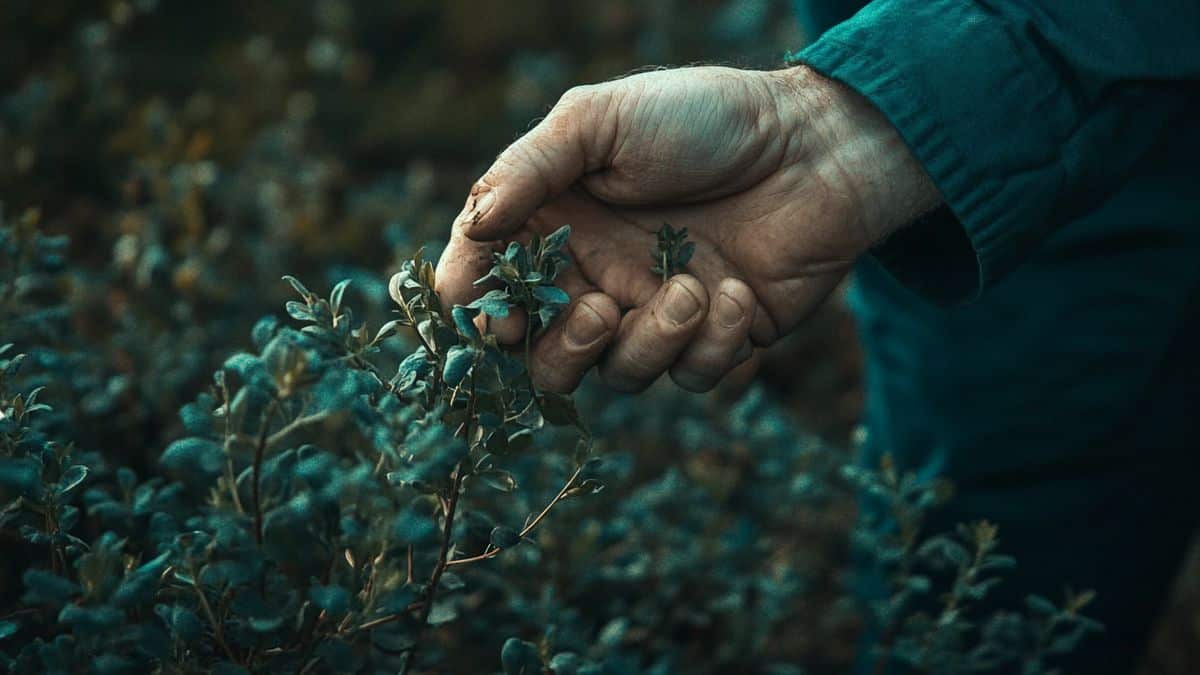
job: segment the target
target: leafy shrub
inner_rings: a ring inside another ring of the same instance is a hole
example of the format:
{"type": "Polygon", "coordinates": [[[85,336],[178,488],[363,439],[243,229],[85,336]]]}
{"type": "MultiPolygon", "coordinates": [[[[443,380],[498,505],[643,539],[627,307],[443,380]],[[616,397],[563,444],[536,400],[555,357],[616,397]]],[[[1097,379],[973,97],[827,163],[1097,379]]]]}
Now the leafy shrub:
{"type": "MultiPolygon", "coordinates": [[[[1080,615],[1087,593],[1056,605],[1034,597],[1022,612],[984,616],[979,604],[1005,566],[994,530],[980,522],[951,533],[927,532],[926,521],[946,491],[891,466],[857,467],[847,451],[798,429],[787,406],[762,388],[704,399],[662,389],[632,400],[586,389],[572,400],[532,389],[520,354],[501,350],[474,327],[480,313],[498,317],[517,304],[536,316],[531,332],[551,323],[566,299],[553,284],[566,231],[500,253],[490,275],[498,286],[471,307],[443,307],[432,290],[432,268],[410,252],[451,218],[463,168],[420,160],[382,170],[372,148],[415,143],[396,111],[508,110],[517,126],[543,105],[527,92],[561,88],[565,58],[530,51],[515,55],[512,92],[475,106],[441,103],[443,54],[405,54],[430,74],[382,86],[370,77],[369,27],[429,20],[407,3],[353,6],[337,0],[290,4],[218,23],[211,50],[193,58],[192,17],[153,48],[163,59],[134,59],[128,44],[172,27],[171,9],[139,0],[99,11],[51,0],[28,5],[39,67],[15,75],[0,63],[6,89],[0,106],[0,187],[8,204],[43,206],[0,216],[0,346],[0,401],[0,536],[6,544],[0,583],[0,660],[10,672],[255,672],[402,671],[540,673],[843,672],[863,624],[882,627],[878,664],[906,663],[925,673],[969,672],[990,666],[1045,673],[1094,626],[1080,615]],[[887,580],[882,602],[860,608],[849,598],[851,542],[887,580]],[[859,492],[879,506],[851,532],[859,492]]],[[[644,61],[683,37],[709,50],[713,35],[680,35],[680,23],[652,15],[634,38],[644,61]]],[[[669,277],[692,253],[682,233],[665,227],[646,264],[669,277]]],[[[444,138],[474,137],[449,114],[444,138]]],[[[513,130],[496,125],[480,132],[499,143],[513,130]]]]}
{"type": "MultiPolygon", "coordinates": [[[[1031,597],[1029,619],[999,614],[977,629],[964,616],[1012,561],[995,554],[996,528],[981,522],[950,536],[924,536],[920,521],[938,501],[939,489],[885,465],[878,473],[850,467],[801,435],[757,393],[736,404],[722,423],[682,412],[676,417],[680,441],[699,452],[690,477],[673,468],[575,525],[532,544],[551,511],[569,500],[598,493],[621,464],[593,456],[593,440],[571,398],[533,389],[522,362],[476,328],[479,311],[503,317],[513,304],[548,323],[565,299],[553,285],[568,229],[499,254],[490,275],[505,285],[471,307],[444,308],[433,289],[434,267],[417,255],[390,282],[399,315],[372,332],[344,303],[349,281],[340,282],[325,299],[287,276],[299,298],[286,304],[299,329],[265,317],[252,330],[256,351],[233,354],[214,375],[211,387],[179,411],[187,435],[167,445],[159,461],[164,474],[140,481],[130,468],[110,469],[49,438],[36,419],[52,410],[36,390],[18,391],[24,355],[4,356],[1,387],[4,521],[48,561],[24,570],[22,606],[2,627],[24,644],[7,662],[14,672],[54,671],[88,661],[97,672],[214,670],[220,672],[397,669],[458,658],[446,644],[427,646],[433,629],[461,620],[460,637],[498,629],[542,633],[537,644],[510,637],[499,653],[504,672],[668,672],[696,666],[669,636],[688,631],[716,634],[710,667],[752,663],[774,673],[791,667],[771,660],[769,649],[807,588],[803,568],[772,557],[768,546],[785,538],[793,513],[779,505],[829,502],[837,472],[890,505],[891,521],[883,528],[866,524],[858,538],[893,574],[894,593],[879,611],[896,631],[882,654],[933,673],[973,672],[1020,660],[1037,673],[1045,656],[1070,650],[1093,624],[1078,614],[1087,598],[1070,598],[1062,608],[1031,597]],[[493,558],[525,550],[526,566],[557,558],[556,582],[476,570],[493,558]],[[934,582],[921,568],[952,572],[939,614],[913,613],[914,596],[932,596],[934,582]],[[730,474],[722,465],[731,449],[749,464],[730,474]],[[417,345],[406,353],[395,333],[410,328],[417,345]],[[85,513],[97,533],[86,539],[75,534],[85,513]]],[[[3,231],[12,251],[34,250],[12,263],[53,262],[59,245],[30,232],[29,218],[3,231]]],[[[637,429],[636,412],[613,407],[606,422],[614,435],[637,429]]],[[[24,299],[16,278],[4,287],[12,297],[24,299]]]]}

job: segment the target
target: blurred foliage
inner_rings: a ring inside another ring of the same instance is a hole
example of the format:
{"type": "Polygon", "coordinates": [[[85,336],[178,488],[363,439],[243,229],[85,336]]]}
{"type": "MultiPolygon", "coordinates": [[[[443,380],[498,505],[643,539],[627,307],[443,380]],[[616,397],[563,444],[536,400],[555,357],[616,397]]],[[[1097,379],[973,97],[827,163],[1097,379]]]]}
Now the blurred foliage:
{"type": "MultiPolygon", "coordinates": [[[[800,39],[782,4],[760,0],[605,2],[217,2],[12,0],[0,18],[0,392],[0,530],[6,549],[0,579],[0,663],[16,672],[264,672],[399,671],[540,673],[844,673],[863,620],[888,627],[876,658],[935,673],[1014,666],[1040,674],[1095,627],[1079,614],[1087,595],[986,617],[971,613],[1006,563],[986,522],[952,533],[927,533],[922,524],[945,490],[889,466],[855,467],[842,443],[856,414],[855,355],[836,308],[816,324],[840,346],[833,357],[817,359],[797,398],[833,402],[802,417],[820,436],[804,431],[775,386],[702,398],[661,388],[635,400],[586,389],[574,401],[532,390],[519,355],[501,352],[471,324],[477,311],[498,315],[517,303],[548,324],[563,302],[552,282],[565,232],[498,256],[496,274],[505,289],[471,308],[444,308],[431,290],[431,259],[471,177],[571,83],[616,76],[642,64],[735,58],[745,65],[771,65],[800,39]],[[850,542],[889,579],[885,603],[861,608],[848,598],[850,542]],[[854,498],[863,492],[883,505],[881,518],[855,521],[854,498]]],[[[810,335],[798,337],[797,353],[819,349],[810,335]]]]}

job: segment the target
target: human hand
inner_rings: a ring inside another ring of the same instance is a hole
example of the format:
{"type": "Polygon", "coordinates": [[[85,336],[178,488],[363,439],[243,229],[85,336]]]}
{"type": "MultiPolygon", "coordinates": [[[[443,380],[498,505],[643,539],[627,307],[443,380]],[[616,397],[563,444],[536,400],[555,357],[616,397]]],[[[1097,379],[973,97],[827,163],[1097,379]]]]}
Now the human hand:
{"type": "MultiPolygon", "coordinates": [[[[590,367],[599,362],[602,379],[620,391],[641,391],[667,370],[678,385],[693,391],[707,390],[751,355],[752,348],[767,346],[794,327],[834,289],[856,258],[891,231],[933,208],[940,199],[934,186],[884,116],[854,92],[803,67],[771,72],[702,67],[648,72],[607,83],[570,90],[536,127],[505,150],[472,189],[437,268],[437,289],[447,303],[467,304],[483,291],[472,284],[491,268],[491,254],[510,241],[572,225],[567,252],[573,263],[558,279],[572,299],[572,306],[536,340],[529,369],[538,387],[561,392],[573,390],[590,367]],[[664,283],[649,264],[656,232],[665,223],[686,228],[697,247],[686,271],[664,283]]],[[[489,326],[501,342],[516,343],[524,337],[524,316],[514,316],[489,326]]]]}

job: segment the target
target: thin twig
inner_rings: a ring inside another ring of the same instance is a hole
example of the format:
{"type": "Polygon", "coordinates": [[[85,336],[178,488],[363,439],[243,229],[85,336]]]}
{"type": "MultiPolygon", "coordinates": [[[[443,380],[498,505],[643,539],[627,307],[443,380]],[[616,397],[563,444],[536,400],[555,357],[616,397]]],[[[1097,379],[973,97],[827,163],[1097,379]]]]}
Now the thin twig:
{"type": "MultiPolygon", "coordinates": [[[[452,543],[452,531],[464,473],[461,461],[456,467],[447,506],[442,541],[437,562],[427,584],[426,596],[419,620],[418,634],[411,650],[406,657],[399,675],[407,675],[416,657],[419,644],[434,603],[438,585],[443,574],[448,566],[449,549],[452,543]]],[[[398,615],[375,620],[363,626],[369,628],[400,618],[398,615]]]]}
{"type": "Polygon", "coordinates": [[[406,559],[407,565],[406,583],[409,584],[413,583],[414,579],[413,573],[414,571],[414,547],[410,543],[407,547],[406,559]]]}
{"type": "Polygon", "coordinates": [[[531,365],[531,349],[533,316],[527,312],[525,327],[524,345],[525,365],[526,371],[529,372],[531,365]]]}
{"type": "Polygon", "coordinates": [[[235,663],[239,662],[233,652],[224,639],[222,626],[218,621],[206,596],[195,580],[196,576],[193,570],[192,579],[189,583],[194,589],[202,607],[213,628],[214,638],[231,661],[235,663]]]}
{"type": "MultiPolygon", "coordinates": [[[[411,650],[406,656],[400,675],[407,675],[416,659],[421,640],[435,601],[439,582],[448,566],[455,517],[465,475],[464,462],[460,461],[455,467],[450,491],[445,508],[445,521],[443,526],[442,539],[437,561],[428,581],[424,600],[425,604],[421,611],[417,635],[411,650]]],[[[474,373],[470,379],[470,396],[464,433],[464,437],[469,449],[472,441],[471,437],[473,430],[471,424],[475,417],[477,400],[474,373]]]]}
{"type": "Polygon", "coordinates": [[[223,448],[226,455],[226,472],[233,503],[239,514],[244,514],[245,510],[240,498],[235,472],[233,458],[230,448],[232,437],[231,431],[229,391],[226,383],[223,378],[220,382],[224,411],[224,425],[223,448]]]}
{"type": "Polygon", "coordinates": [[[410,612],[416,609],[424,607],[424,601],[415,601],[399,612],[365,622],[343,632],[343,634],[352,634],[364,630],[369,630],[376,627],[397,621],[403,618],[410,612]]]}
{"type": "Polygon", "coordinates": [[[278,399],[273,399],[265,412],[256,447],[252,472],[252,504],[254,511],[254,522],[256,543],[260,548],[263,543],[263,515],[260,497],[260,480],[261,468],[267,444],[270,423],[278,407],[278,399]]]}
{"type": "MultiPolygon", "coordinates": [[[[555,496],[519,533],[519,537],[524,538],[530,534],[548,514],[555,505],[564,499],[566,494],[574,484],[583,470],[583,465],[580,464],[555,496]]],[[[477,562],[495,557],[504,549],[492,548],[490,544],[485,549],[483,553],[470,557],[451,560],[446,563],[447,567],[477,562]]]]}
{"type": "Polygon", "coordinates": [[[291,433],[302,427],[322,421],[328,418],[329,414],[327,410],[310,415],[299,417],[293,420],[273,434],[269,436],[266,442],[266,449],[270,449],[276,446],[291,433]]]}

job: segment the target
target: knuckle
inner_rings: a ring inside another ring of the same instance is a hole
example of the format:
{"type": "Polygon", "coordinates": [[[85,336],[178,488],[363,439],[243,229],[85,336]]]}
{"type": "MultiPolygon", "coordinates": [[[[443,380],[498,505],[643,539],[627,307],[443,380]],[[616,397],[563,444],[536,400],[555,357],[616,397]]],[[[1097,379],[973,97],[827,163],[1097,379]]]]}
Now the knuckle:
{"type": "Polygon", "coordinates": [[[588,129],[592,133],[596,133],[596,128],[606,116],[612,97],[612,90],[605,84],[588,84],[573,87],[564,92],[543,122],[546,127],[554,134],[568,134],[573,130],[588,129]]]}
{"type": "MultiPolygon", "coordinates": [[[[556,176],[555,163],[552,157],[552,149],[547,146],[547,139],[535,134],[528,134],[509,146],[496,161],[495,166],[514,175],[535,178],[538,185],[543,186],[553,181],[556,176]]],[[[544,193],[537,201],[545,197],[544,193]]]]}
{"type": "Polygon", "coordinates": [[[532,379],[536,387],[541,390],[561,394],[569,394],[575,387],[576,379],[567,377],[563,374],[539,369],[532,374],[532,379]]]}
{"type": "Polygon", "coordinates": [[[535,386],[539,389],[560,393],[569,393],[577,386],[583,375],[583,368],[568,358],[564,358],[554,350],[538,349],[531,361],[529,375],[535,386]]]}
{"type": "Polygon", "coordinates": [[[591,84],[583,84],[574,86],[566,90],[561,96],[558,103],[561,106],[571,107],[585,104],[594,98],[599,89],[599,85],[591,84]]]}
{"type": "Polygon", "coordinates": [[[704,393],[712,390],[716,386],[717,378],[697,373],[687,369],[677,368],[670,371],[670,376],[673,382],[681,388],[694,393],[704,393]]]}
{"type": "Polygon", "coordinates": [[[625,349],[615,356],[613,360],[613,369],[627,373],[632,377],[638,379],[650,379],[658,376],[666,367],[664,350],[660,347],[661,343],[657,341],[647,340],[638,340],[626,345],[625,349]]]}
{"type": "Polygon", "coordinates": [[[731,360],[733,346],[707,343],[695,344],[676,365],[674,369],[686,372],[691,372],[706,378],[713,378],[720,377],[731,360]]]}
{"type": "Polygon", "coordinates": [[[641,392],[665,370],[665,366],[656,362],[655,355],[642,348],[626,349],[611,356],[601,367],[601,376],[609,386],[619,391],[630,393],[641,392]]]}

